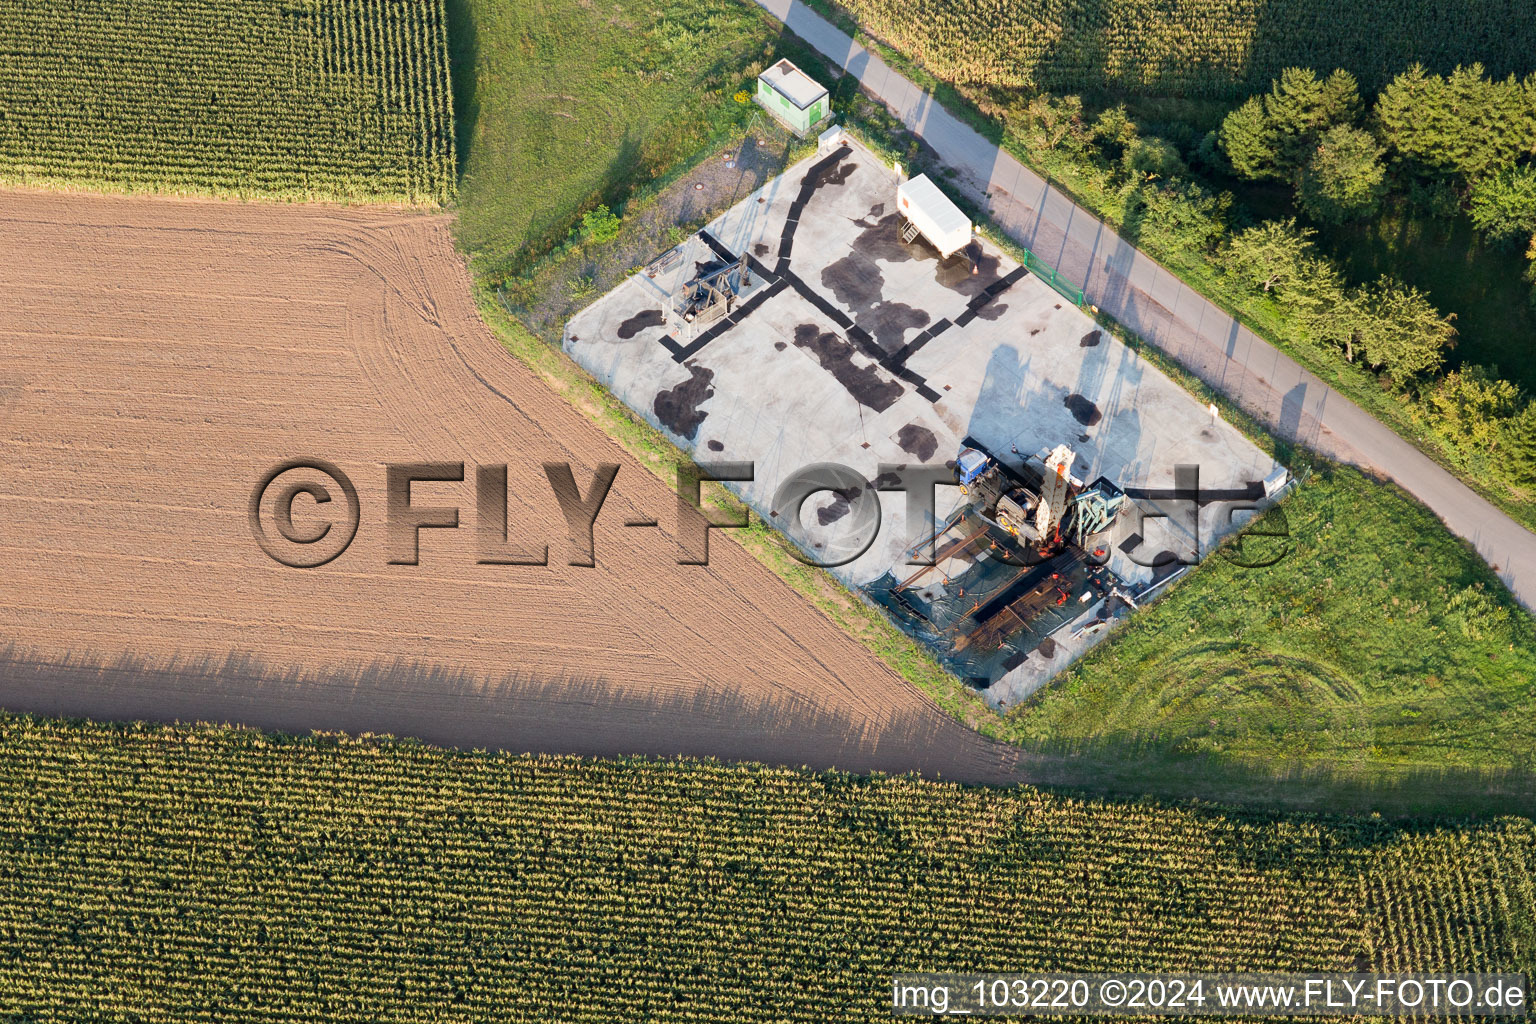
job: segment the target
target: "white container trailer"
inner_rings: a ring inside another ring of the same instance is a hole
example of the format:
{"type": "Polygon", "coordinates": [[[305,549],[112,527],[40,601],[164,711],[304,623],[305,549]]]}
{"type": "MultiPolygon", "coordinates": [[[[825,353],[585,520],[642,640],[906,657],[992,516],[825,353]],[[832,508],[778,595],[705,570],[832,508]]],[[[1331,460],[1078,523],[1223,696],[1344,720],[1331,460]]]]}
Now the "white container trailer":
{"type": "MultiPolygon", "coordinates": [[[[901,183],[898,187],[898,206],[900,214],[939,251],[941,258],[947,258],[964,248],[972,239],[972,224],[963,212],[940,191],[925,174],[901,183]]],[[[903,232],[903,240],[910,240],[910,230],[903,232]]]]}

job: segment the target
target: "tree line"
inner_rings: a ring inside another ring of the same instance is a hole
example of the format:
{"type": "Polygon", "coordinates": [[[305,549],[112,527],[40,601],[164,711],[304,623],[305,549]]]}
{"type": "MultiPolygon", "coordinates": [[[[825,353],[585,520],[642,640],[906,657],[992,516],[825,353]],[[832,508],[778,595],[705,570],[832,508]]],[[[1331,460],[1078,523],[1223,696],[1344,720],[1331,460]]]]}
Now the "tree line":
{"type": "Polygon", "coordinates": [[[1268,90],[1235,107],[1214,132],[1145,131],[1122,104],[1093,112],[1080,97],[1041,93],[982,110],[1004,118],[1007,142],[1149,253],[1412,437],[1423,438],[1477,481],[1507,495],[1517,515],[1536,524],[1536,510],[1523,490],[1536,482],[1536,404],[1490,366],[1447,367],[1457,339],[1454,314],[1439,310],[1426,294],[1390,273],[1363,283],[1351,282],[1341,264],[1318,246],[1315,227],[1371,217],[1394,192],[1444,218],[1466,214],[1488,244],[1521,247],[1536,261],[1536,79],[1493,81],[1476,65],[1440,77],[1415,66],[1397,76],[1368,104],[1351,74],[1287,68],[1268,90]],[[1256,182],[1284,182],[1293,189],[1297,215],[1259,221],[1232,194],[1214,184],[1229,176],[1256,182]]]}
{"type": "MultiPolygon", "coordinates": [[[[1477,64],[1441,77],[1415,65],[1392,80],[1369,106],[1362,102],[1354,77],[1339,69],[1324,77],[1309,69],[1286,69],[1265,95],[1252,97],[1227,116],[1218,132],[1220,151],[1237,177],[1291,183],[1298,208],[1316,223],[1340,223],[1374,216],[1393,189],[1445,216],[1464,211],[1490,246],[1519,247],[1528,257],[1527,279],[1536,284],[1536,80],[1490,80],[1477,64]]],[[[1536,483],[1536,406],[1492,368],[1470,364],[1428,383],[1454,342],[1454,329],[1418,296],[1387,278],[1369,290],[1344,289],[1336,265],[1317,254],[1313,231],[1292,219],[1248,228],[1232,238],[1230,269],[1240,280],[1273,295],[1292,310],[1298,333],[1311,344],[1340,349],[1349,362],[1359,358],[1409,386],[1430,426],[1456,446],[1502,456],[1495,462],[1506,479],[1520,486],[1536,483]]]]}

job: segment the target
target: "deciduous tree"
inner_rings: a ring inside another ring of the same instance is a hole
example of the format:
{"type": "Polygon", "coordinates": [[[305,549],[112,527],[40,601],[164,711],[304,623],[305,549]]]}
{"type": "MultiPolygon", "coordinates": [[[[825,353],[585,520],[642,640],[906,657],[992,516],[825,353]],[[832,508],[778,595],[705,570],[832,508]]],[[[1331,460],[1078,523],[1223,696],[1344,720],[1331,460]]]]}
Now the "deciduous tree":
{"type": "Polygon", "coordinates": [[[1283,221],[1268,221],[1258,226],[1246,229],[1233,237],[1227,251],[1225,261],[1227,270],[1251,287],[1267,292],[1276,291],[1283,294],[1300,282],[1318,256],[1312,240],[1317,232],[1309,228],[1299,227],[1293,218],[1283,221]]]}
{"type": "Polygon", "coordinates": [[[1475,183],[1471,190],[1470,213],[1473,224],[1493,243],[1508,246],[1517,245],[1531,238],[1536,231],[1536,167],[1518,166],[1503,170],[1475,183]]]}
{"type": "Polygon", "coordinates": [[[1455,345],[1454,314],[1441,314],[1421,291],[1385,276],[1358,297],[1351,356],[1357,348],[1367,365],[1382,369],[1400,383],[1421,375],[1432,373],[1442,365],[1446,352],[1455,345]]]}
{"type": "Polygon", "coordinates": [[[1321,136],[1311,157],[1300,173],[1297,189],[1298,204],[1314,219],[1327,223],[1341,223],[1370,215],[1378,209],[1385,190],[1385,169],[1381,161],[1383,150],[1367,132],[1346,124],[1341,124],[1329,129],[1321,136]]]}
{"type": "Polygon", "coordinates": [[[1472,365],[1450,372],[1427,394],[1428,406],[1434,416],[1436,428],[1454,443],[1488,451],[1498,449],[1505,435],[1505,421],[1519,412],[1524,404],[1523,396],[1515,385],[1498,377],[1489,367],[1472,365]]]}

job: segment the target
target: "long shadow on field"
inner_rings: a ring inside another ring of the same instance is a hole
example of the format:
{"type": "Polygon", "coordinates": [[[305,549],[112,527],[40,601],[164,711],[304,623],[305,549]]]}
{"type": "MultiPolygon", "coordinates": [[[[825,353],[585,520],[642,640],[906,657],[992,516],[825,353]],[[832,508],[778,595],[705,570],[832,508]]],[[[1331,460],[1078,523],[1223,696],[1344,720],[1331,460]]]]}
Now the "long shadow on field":
{"type": "Polygon", "coordinates": [[[1105,741],[1020,748],[991,742],[939,714],[898,713],[857,720],[788,694],[768,699],[730,686],[701,690],[685,682],[673,693],[628,691],[611,680],[586,677],[540,678],[512,671],[497,680],[443,665],[383,659],[333,672],[285,668],[234,651],[223,657],[193,655],[153,664],[137,657],[42,659],[12,645],[0,650],[0,708],[13,712],[107,720],[228,723],[293,734],[326,731],[408,737],[449,747],[600,756],[692,756],[859,772],[911,773],[963,782],[997,784],[1025,782],[1096,796],[1196,800],[1263,808],[1459,817],[1510,814],[1536,816],[1536,780],[1528,774],[1420,770],[1369,783],[1313,772],[1276,774],[1213,758],[1178,758],[1154,742],[1105,741]]]}
{"type": "Polygon", "coordinates": [[[1066,763],[1076,765],[1084,792],[1118,796],[1152,796],[1164,799],[1196,798],[1225,804],[1266,805],[1340,813],[1379,812],[1396,816],[1483,817],[1513,814],[1536,818],[1536,774],[1521,769],[1487,770],[1419,767],[1394,770],[1385,766],[1370,766],[1353,775],[1348,770],[1255,764],[1217,755],[1179,753],[1164,740],[1126,736],[1085,740],[1052,740],[1026,745],[1046,765],[1066,763]]]}
{"type": "Polygon", "coordinates": [[[682,754],[783,765],[897,773],[913,771],[965,782],[1021,782],[1019,767],[1029,756],[1015,748],[987,742],[940,712],[885,714],[877,707],[858,721],[790,694],[768,698],[731,687],[700,687],[695,680],[682,680],[670,694],[628,688],[606,679],[585,677],[540,678],[514,671],[498,679],[442,665],[383,659],[328,673],[282,666],[235,651],[221,657],[196,654],[155,664],[138,657],[41,659],[13,645],[0,651],[0,706],[9,711],[94,719],[231,723],[286,733],[330,731],[397,735],[452,747],[605,756],[682,754]]]}
{"type": "Polygon", "coordinates": [[[476,73],[479,56],[479,40],[477,27],[467,0],[446,0],[446,6],[450,73],[454,106],[457,173],[461,176],[467,164],[469,150],[473,141],[479,113],[479,99],[476,84],[476,73]]]}

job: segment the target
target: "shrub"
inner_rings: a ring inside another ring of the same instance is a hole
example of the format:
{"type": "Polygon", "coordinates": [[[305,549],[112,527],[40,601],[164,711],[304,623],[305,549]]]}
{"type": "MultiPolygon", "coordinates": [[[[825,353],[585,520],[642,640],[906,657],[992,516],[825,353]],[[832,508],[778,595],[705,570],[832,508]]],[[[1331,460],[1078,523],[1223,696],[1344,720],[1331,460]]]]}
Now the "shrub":
{"type": "Polygon", "coordinates": [[[620,232],[621,220],[605,205],[600,205],[582,216],[582,236],[584,241],[592,243],[602,243],[610,241],[620,232]]]}

